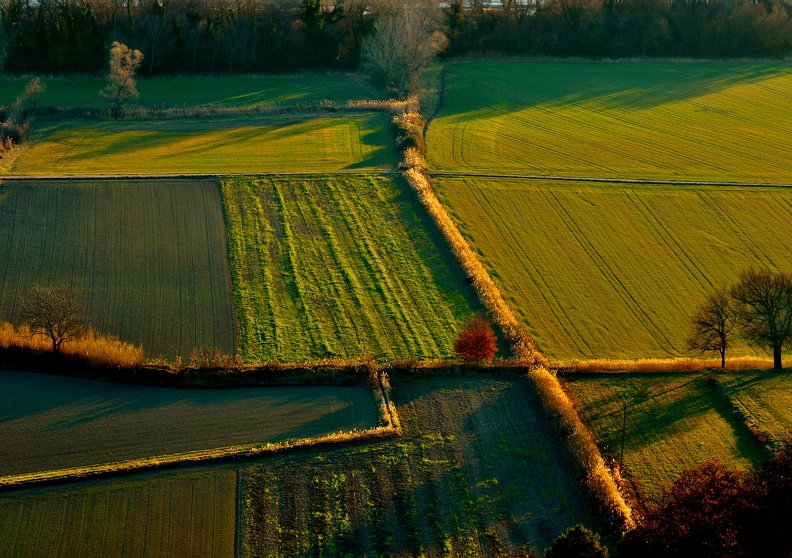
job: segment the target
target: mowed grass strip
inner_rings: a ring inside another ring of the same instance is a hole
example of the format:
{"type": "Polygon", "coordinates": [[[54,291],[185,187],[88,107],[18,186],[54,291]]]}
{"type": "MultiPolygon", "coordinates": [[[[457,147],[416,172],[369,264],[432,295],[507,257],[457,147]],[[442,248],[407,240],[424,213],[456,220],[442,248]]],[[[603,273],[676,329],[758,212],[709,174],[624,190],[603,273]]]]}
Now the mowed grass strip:
{"type": "MultiPolygon", "coordinates": [[[[733,283],[744,268],[765,266],[775,269],[792,270],[792,228],[778,225],[792,219],[792,190],[781,188],[683,187],[648,185],[614,188],[606,185],[469,178],[434,180],[439,195],[514,309],[545,352],[556,359],[597,358],[637,358],[677,356],[684,353],[689,315],[713,289],[733,283]]],[[[754,354],[752,349],[736,342],[729,356],[754,354]]]]}
{"type": "Polygon", "coordinates": [[[429,164],[440,170],[465,170],[589,177],[687,179],[715,181],[748,181],[792,184],[787,146],[792,142],[792,115],[786,94],[792,85],[792,66],[784,63],[679,63],[645,62],[627,63],[558,62],[486,63],[451,65],[446,74],[442,110],[430,126],[427,139],[429,164]]]}
{"type": "MultiPolygon", "coordinates": [[[[212,106],[233,107],[286,106],[314,104],[326,100],[342,102],[377,98],[361,81],[343,74],[311,73],[299,73],[292,75],[244,76],[200,78],[175,77],[138,80],[137,87],[140,97],[131,103],[153,109],[212,106]]],[[[61,106],[107,106],[99,94],[106,82],[100,79],[41,78],[46,90],[38,105],[61,106]]],[[[0,79],[0,105],[12,104],[21,92],[28,79],[0,79]]]]}
{"type": "Polygon", "coordinates": [[[348,555],[364,556],[511,556],[531,545],[543,549],[568,527],[581,522],[593,526],[578,483],[561,453],[561,446],[551,430],[531,384],[525,379],[476,377],[394,382],[394,397],[405,432],[402,439],[358,447],[270,460],[252,468],[246,477],[245,550],[252,556],[348,555]]]}
{"type": "Polygon", "coordinates": [[[73,174],[98,174],[102,175],[195,173],[202,174],[329,171],[348,169],[393,169],[398,161],[388,126],[389,116],[381,113],[348,113],[329,115],[305,113],[276,116],[126,121],[42,120],[7,173],[26,175],[73,174]]]}
{"type": "Polygon", "coordinates": [[[160,455],[246,444],[306,438],[337,432],[376,426],[376,415],[370,391],[363,387],[325,387],[251,388],[228,390],[189,390],[123,385],[29,373],[3,371],[0,375],[0,436],[5,443],[0,462],[0,476],[113,462],[160,455]]]}
{"type": "Polygon", "coordinates": [[[407,357],[443,357],[453,354],[453,341],[462,324],[477,309],[473,291],[465,282],[457,264],[408,189],[400,180],[366,175],[342,177],[238,178],[224,180],[223,189],[241,354],[245,359],[295,361],[338,356],[342,357],[373,356],[380,359],[407,357]]]}
{"type": "Polygon", "coordinates": [[[123,556],[146,558],[233,558],[235,554],[236,500],[236,472],[228,469],[214,469],[188,473],[150,474],[123,480],[91,482],[67,487],[26,490],[0,495],[0,555],[6,558],[119,558],[123,556]]]}
{"type": "Polygon", "coordinates": [[[769,434],[776,441],[782,444],[792,442],[792,382],[788,372],[764,372],[760,373],[723,374],[718,377],[727,395],[736,405],[739,409],[747,414],[761,430],[769,434]]]}
{"type": "Polygon", "coordinates": [[[233,355],[236,344],[230,280],[219,185],[210,181],[118,181],[82,182],[12,182],[0,186],[0,318],[17,323],[22,319],[20,304],[28,289],[35,283],[71,286],[85,309],[92,328],[142,346],[148,356],[188,357],[193,347],[212,347],[233,355]]]}
{"type": "Polygon", "coordinates": [[[706,460],[716,460],[732,468],[749,469],[760,464],[764,457],[762,450],[739,418],[734,415],[733,409],[700,374],[614,374],[610,376],[565,377],[580,404],[579,411],[582,419],[599,439],[607,454],[618,461],[620,455],[623,414],[623,396],[629,396],[624,449],[625,476],[633,481],[637,494],[650,502],[656,502],[683,470],[694,467],[706,460]]]}

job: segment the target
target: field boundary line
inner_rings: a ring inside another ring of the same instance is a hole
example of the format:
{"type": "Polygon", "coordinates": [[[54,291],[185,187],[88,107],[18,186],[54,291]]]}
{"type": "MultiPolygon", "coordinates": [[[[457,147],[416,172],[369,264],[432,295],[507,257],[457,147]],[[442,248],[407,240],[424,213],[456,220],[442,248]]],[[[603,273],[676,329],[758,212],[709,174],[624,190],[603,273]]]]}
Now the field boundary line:
{"type": "Polygon", "coordinates": [[[252,173],[248,172],[230,173],[172,173],[150,174],[78,174],[56,175],[0,175],[0,185],[7,181],[59,181],[82,180],[135,180],[158,179],[219,179],[231,177],[251,176],[256,177],[301,176],[346,175],[364,175],[368,174],[383,175],[397,175],[402,173],[400,169],[342,169],[330,171],[314,171],[260,172],[252,173]]]}
{"type": "Polygon", "coordinates": [[[724,186],[747,187],[785,188],[792,188],[792,184],[778,184],[758,182],[739,182],[691,180],[654,179],[632,178],[621,178],[564,176],[529,174],[484,173],[457,171],[430,171],[431,177],[461,178],[470,177],[510,179],[523,179],[545,181],[589,182],[602,183],[633,184],[668,185],[693,186],[724,186]]]}
{"type": "Polygon", "coordinates": [[[277,442],[257,443],[162,455],[144,458],[77,467],[4,476],[0,477],[0,491],[4,489],[73,480],[81,480],[113,475],[154,470],[184,465],[214,463],[222,461],[254,458],[292,450],[362,441],[368,439],[389,437],[398,433],[392,424],[360,430],[343,431],[312,438],[307,438],[277,442]]]}
{"type": "Polygon", "coordinates": [[[439,76],[438,99],[435,109],[432,115],[429,116],[424,125],[423,132],[424,138],[426,137],[429,127],[432,122],[439,114],[443,106],[443,100],[445,89],[445,79],[447,71],[450,67],[457,64],[446,64],[442,69],[439,76]]]}

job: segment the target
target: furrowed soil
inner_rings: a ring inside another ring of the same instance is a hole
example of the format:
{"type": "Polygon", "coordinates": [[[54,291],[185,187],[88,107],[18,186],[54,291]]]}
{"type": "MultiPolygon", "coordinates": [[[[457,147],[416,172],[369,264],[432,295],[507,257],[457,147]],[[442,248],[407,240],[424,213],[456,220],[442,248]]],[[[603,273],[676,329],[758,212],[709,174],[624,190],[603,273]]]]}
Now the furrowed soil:
{"type": "Polygon", "coordinates": [[[245,478],[245,551],[254,556],[341,555],[370,556],[508,556],[532,546],[542,549],[569,526],[582,522],[593,527],[592,519],[558,440],[551,432],[531,383],[521,378],[460,377],[395,381],[393,395],[405,430],[402,438],[355,447],[276,458],[250,468],[245,478]]]}
{"type": "Polygon", "coordinates": [[[792,67],[784,63],[731,62],[725,63],[626,62],[612,63],[569,62],[484,63],[456,64],[447,68],[442,108],[427,132],[428,161],[435,169],[562,176],[764,182],[792,185],[787,146],[792,142],[792,113],[788,106],[787,92],[792,85],[792,67]]]}
{"type": "MultiPolygon", "coordinates": [[[[275,105],[280,106],[315,104],[326,100],[341,102],[370,99],[376,95],[354,78],[341,74],[330,74],[326,73],[304,73],[281,75],[217,77],[205,78],[176,77],[172,78],[139,79],[136,86],[141,96],[130,105],[158,109],[189,107],[251,107],[275,105]]],[[[94,79],[42,78],[45,91],[38,105],[61,106],[107,106],[99,94],[105,85],[105,80],[94,79]]],[[[11,105],[23,90],[28,79],[0,79],[0,105],[11,105]]]]}
{"type": "MultiPolygon", "coordinates": [[[[792,228],[778,225],[792,219],[792,190],[780,188],[644,185],[608,186],[603,184],[475,178],[434,179],[438,195],[501,289],[506,298],[545,352],[557,359],[666,357],[684,355],[688,318],[711,291],[736,281],[740,272],[748,268],[792,269],[792,228]]],[[[737,341],[730,350],[731,356],[756,354],[754,350],[737,341]]]]}
{"type": "Polygon", "coordinates": [[[368,355],[381,359],[452,356],[455,334],[478,308],[472,288],[464,280],[463,272],[403,181],[363,174],[345,177],[239,178],[224,180],[223,185],[235,303],[240,334],[240,353],[245,359],[295,361],[338,356],[353,357],[368,355]]]}
{"type": "Polygon", "coordinates": [[[389,115],[381,113],[338,113],[331,116],[307,112],[287,115],[127,121],[41,120],[15,162],[4,172],[20,175],[77,174],[98,174],[102,175],[192,173],[203,174],[331,171],[347,169],[393,169],[398,162],[389,128],[389,115]]]}
{"type": "Polygon", "coordinates": [[[662,494],[684,469],[692,468],[706,460],[716,460],[731,468],[749,469],[760,465],[764,456],[761,448],[735,413],[733,406],[718,393],[716,387],[699,374],[656,374],[571,375],[564,377],[578,401],[581,418],[598,438],[606,454],[618,460],[620,456],[623,414],[623,395],[628,396],[624,457],[624,476],[632,481],[638,495],[649,502],[657,502],[662,494]]]}
{"type": "Polygon", "coordinates": [[[2,371],[0,375],[0,437],[3,441],[3,451],[0,457],[0,476],[83,466],[228,446],[313,437],[324,434],[376,426],[377,419],[370,390],[363,387],[311,387],[245,388],[222,390],[194,390],[124,385],[30,373],[2,371]]]}
{"type": "Polygon", "coordinates": [[[228,469],[211,469],[186,473],[150,474],[135,476],[125,480],[97,481],[62,487],[32,489],[0,494],[0,556],[7,558],[118,558],[126,556],[145,558],[233,558],[235,553],[236,501],[236,472],[228,469]]]}
{"type": "Polygon", "coordinates": [[[0,183],[0,319],[20,323],[22,298],[34,283],[72,286],[93,328],[105,334],[114,334],[124,341],[142,345],[148,356],[187,357],[193,347],[218,348],[222,353],[234,354],[236,343],[232,298],[219,185],[210,181],[160,181],[123,180],[117,181],[30,181],[0,183]]]}

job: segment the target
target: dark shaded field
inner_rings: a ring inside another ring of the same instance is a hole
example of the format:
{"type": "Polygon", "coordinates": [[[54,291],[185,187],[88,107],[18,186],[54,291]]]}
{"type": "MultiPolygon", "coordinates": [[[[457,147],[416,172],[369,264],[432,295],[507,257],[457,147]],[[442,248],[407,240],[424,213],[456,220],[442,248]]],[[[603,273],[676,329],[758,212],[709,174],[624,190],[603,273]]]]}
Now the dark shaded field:
{"type": "Polygon", "coordinates": [[[220,390],[194,390],[123,385],[29,373],[1,371],[0,376],[0,439],[4,442],[0,458],[0,476],[120,461],[166,454],[252,443],[311,437],[334,432],[376,426],[376,416],[370,391],[362,387],[307,387],[247,388],[220,390]]]}
{"type": "Polygon", "coordinates": [[[367,445],[274,459],[250,468],[246,477],[245,550],[253,556],[343,555],[358,556],[506,556],[532,545],[542,549],[569,526],[581,522],[591,525],[591,517],[583,501],[580,489],[543,414],[530,382],[514,378],[458,378],[395,382],[394,396],[404,428],[404,438],[367,445]]]}
{"type": "Polygon", "coordinates": [[[234,317],[219,186],[211,181],[111,180],[103,181],[29,181],[0,183],[0,318],[19,324],[21,299],[33,283],[71,285],[85,309],[93,329],[118,336],[124,341],[142,345],[148,357],[189,355],[193,347],[207,346],[232,355],[235,351],[234,317]]]}

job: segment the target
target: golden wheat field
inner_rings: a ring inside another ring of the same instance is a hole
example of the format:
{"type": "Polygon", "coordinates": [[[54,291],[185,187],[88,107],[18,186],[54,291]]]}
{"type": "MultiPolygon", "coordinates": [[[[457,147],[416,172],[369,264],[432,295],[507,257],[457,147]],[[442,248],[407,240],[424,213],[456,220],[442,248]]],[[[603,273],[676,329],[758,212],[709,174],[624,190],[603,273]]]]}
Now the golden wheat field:
{"type": "Polygon", "coordinates": [[[487,62],[452,64],[447,71],[441,110],[427,131],[428,163],[437,170],[535,174],[563,176],[766,182],[780,184],[792,184],[788,147],[792,141],[792,116],[787,93],[792,85],[792,68],[788,64],[752,62],[539,62],[501,63],[487,62]]]}
{"type": "MultiPolygon", "coordinates": [[[[696,305],[712,290],[735,281],[740,271],[753,265],[792,270],[792,229],[783,225],[792,217],[792,191],[782,188],[688,187],[637,185],[614,188],[608,185],[460,178],[435,180],[438,194],[516,311],[545,352],[557,359],[670,357],[684,353],[687,320],[696,305]]],[[[754,352],[743,344],[736,343],[730,356],[754,352]]]]}

